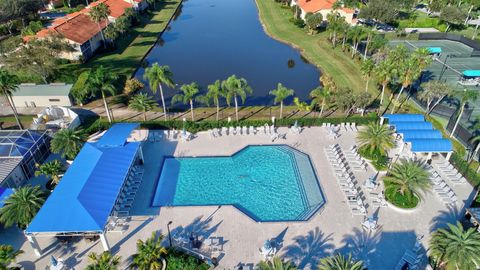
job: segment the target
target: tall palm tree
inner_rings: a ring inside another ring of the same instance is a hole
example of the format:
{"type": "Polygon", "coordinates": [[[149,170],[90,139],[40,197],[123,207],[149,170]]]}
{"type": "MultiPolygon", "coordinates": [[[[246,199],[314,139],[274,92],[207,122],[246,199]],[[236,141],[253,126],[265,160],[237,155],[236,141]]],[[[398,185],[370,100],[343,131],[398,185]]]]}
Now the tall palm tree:
{"type": "Polygon", "coordinates": [[[371,123],[364,129],[362,129],[358,132],[357,139],[359,146],[365,149],[372,154],[377,152],[383,155],[390,149],[395,146],[395,142],[393,136],[393,130],[389,129],[387,125],[381,125],[378,123],[371,123]]]}
{"type": "Polygon", "coordinates": [[[382,105],[383,103],[385,91],[387,86],[393,79],[395,75],[394,72],[394,66],[391,61],[388,60],[390,59],[385,59],[387,60],[382,61],[375,67],[374,71],[373,71],[377,79],[380,83],[382,87],[381,93],[380,104],[382,105]]]}
{"type": "Polygon", "coordinates": [[[101,23],[104,22],[106,26],[108,23],[108,18],[111,12],[109,8],[106,4],[102,3],[100,3],[90,9],[89,15],[94,22],[97,23],[104,45],[105,49],[106,48],[106,44],[104,35],[102,29],[101,23]]]}
{"type": "Polygon", "coordinates": [[[88,270],[115,270],[117,269],[119,264],[120,264],[121,258],[120,256],[113,256],[110,252],[106,251],[104,251],[99,255],[93,252],[88,255],[88,260],[89,258],[90,264],[85,268],[88,270]]]}
{"type": "Polygon", "coordinates": [[[90,93],[91,95],[96,96],[100,93],[102,97],[107,116],[110,123],[113,121],[108,104],[106,100],[106,92],[111,93],[109,94],[114,95],[116,91],[114,85],[119,76],[109,71],[102,66],[101,66],[96,69],[90,72],[86,81],[85,87],[86,91],[90,93]]]}
{"type": "Polygon", "coordinates": [[[137,242],[137,253],[133,255],[133,261],[129,268],[143,270],[158,270],[162,268],[162,262],[161,264],[162,257],[168,252],[161,244],[164,236],[162,235],[157,236],[155,232],[153,232],[151,237],[145,241],[139,240],[137,242]]]}
{"type": "Polygon", "coordinates": [[[476,101],[478,97],[478,93],[474,90],[470,90],[464,89],[461,95],[460,102],[461,100],[460,107],[460,112],[450,135],[451,139],[454,135],[461,119],[463,115],[465,107],[466,106],[468,102],[474,102],[476,101]]]}
{"type": "Polygon", "coordinates": [[[173,74],[168,66],[159,66],[158,63],[154,63],[151,67],[145,70],[144,78],[148,80],[152,93],[156,93],[158,88],[160,92],[161,99],[164,113],[164,118],[166,122],[167,119],[167,115],[163,89],[162,85],[172,88],[176,87],[173,81],[173,74]]]}
{"type": "Polygon", "coordinates": [[[21,228],[25,228],[32,220],[42,206],[45,201],[46,196],[39,186],[32,186],[28,185],[15,189],[14,193],[7,198],[4,202],[4,206],[0,210],[0,222],[2,223],[7,227],[17,224],[21,228]]]}
{"type": "Polygon", "coordinates": [[[274,96],[275,97],[274,102],[274,104],[276,104],[280,103],[280,119],[282,119],[283,115],[283,110],[284,100],[289,97],[294,95],[294,91],[293,89],[289,89],[281,84],[282,83],[278,83],[277,88],[273,90],[270,91],[269,94],[274,96]]]}
{"type": "Polygon", "coordinates": [[[19,118],[12,96],[13,92],[15,92],[18,88],[19,81],[17,76],[13,74],[12,74],[7,70],[3,68],[0,68],[0,87],[1,95],[5,96],[12,111],[16,120],[17,124],[20,129],[23,129],[23,126],[19,118]]]}
{"type": "Polygon", "coordinates": [[[360,41],[361,38],[364,34],[364,28],[360,26],[352,26],[354,27],[350,27],[349,31],[347,33],[348,37],[352,40],[353,46],[351,58],[353,59],[358,50],[358,48],[360,41]]]}
{"type": "Polygon", "coordinates": [[[16,250],[10,245],[0,245],[0,270],[5,270],[14,269],[16,268],[8,268],[9,265],[15,262],[16,259],[20,254],[25,253],[21,250],[16,250]]]}
{"type": "Polygon", "coordinates": [[[311,105],[312,107],[316,106],[320,106],[320,110],[319,117],[321,117],[323,113],[326,103],[329,99],[331,95],[329,90],[325,88],[317,87],[310,92],[309,95],[311,99],[311,105]]]}
{"type": "Polygon", "coordinates": [[[237,78],[234,74],[222,82],[222,88],[225,89],[226,95],[226,100],[229,107],[232,99],[233,99],[235,106],[236,121],[240,120],[239,119],[238,114],[238,98],[240,97],[242,103],[244,103],[246,99],[247,95],[252,94],[253,90],[248,84],[246,79],[242,78],[237,78]]]}
{"type": "Polygon", "coordinates": [[[220,104],[220,99],[221,97],[225,97],[225,92],[223,88],[222,89],[222,84],[220,80],[216,80],[213,84],[208,85],[208,89],[207,93],[203,96],[201,96],[197,97],[197,101],[202,103],[206,105],[206,106],[210,106],[210,101],[213,101],[213,103],[216,107],[216,118],[217,122],[219,120],[220,104]]]}
{"type": "Polygon", "coordinates": [[[52,160],[54,161],[47,162],[41,165],[37,164],[37,171],[35,171],[35,176],[39,177],[37,176],[43,175],[48,178],[49,178],[54,182],[52,183],[58,184],[60,180],[60,175],[65,172],[65,169],[63,164],[58,160],[52,160]]]}
{"type": "Polygon", "coordinates": [[[138,112],[142,112],[143,114],[144,121],[147,121],[147,112],[159,106],[158,105],[157,102],[151,97],[147,95],[149,94],[143,94],[141,93],[134,96],[130,99],[128,107],[133,110],[134,110],[138,112]]]}
{"type": "Polygon", "coordinates": [[[319,264],[318,266],[318,270],[363,270],[364,266],[362,261],[356,261],[353,259],[351,254],[348,254],[348,256],[344,256],[341,254],[335,254],[334,256],[326,257],[321,259],[319,264]]]}
{"type": "Polygon", "coordinates": [[[296,270],[296,268],[291,262],[287,261],[283,261],[281,258],[277,257],[273,257],[272,260],[266,261],[262,261],[257,264],[257,269],[260,270],[296,270]]]}
{"type": "Polygon", "coordinates": [[[392,189],[399,193],[406,198],[410,202],[414,201],[414,197],[419,199],[422,198],[421,192],[425,192],[429,191],[431,187],[431,183],[429,179],[430,175],[426,168],[425,163],[419,160],[412,160],[402,159],[394,164],[393,167],[383,179],[386,184],[390,184],[392,189]]]}
{"type": "Polygon", "coordinates": [[[200,91],[200,87],[199,86],[196,82],[193,82],[189,84],[185,84],[180,87],[181,93],[177,94],[172,97],[172,104],[174,104],[178,102],[183,102],[183,104],[189,104],[190,106],[191,116],[191,120],[194,121],[194,112],[193,108],[194,104],[194,101],[200,91]]]}
{"type": "Polygon", "coordinates": [[[454,270],[472,270],[477,269],[477,267],[480,263],[480,233],[474,228],[469,228],[465,230],[461,223],[457,221],[456,225],[451,224],[447,224],[448,228],[439,229],[433,233],[429,243],[431,256],[435,258],[441,266],[445,267],[441,269],[454,270]]]}
{"type": "Polygon", "coordinates": [[[82,129],[62,129],[56,133],[51,141],[50,148],[53,153],[60,153],[62,157],[71,160],[73,160],[81,149],[83,145],[87,138],[86,135],[82,129]]]}
{"type": "Polygon", "coordinates": [[[361,67],[361,71],[363,75],[366,80],[365,92],[369,91],[368,90],[369,82],[373,72],[375,68],[375,64],[373,60],[370,58],[366,59],[362,61],[361,67]]]}

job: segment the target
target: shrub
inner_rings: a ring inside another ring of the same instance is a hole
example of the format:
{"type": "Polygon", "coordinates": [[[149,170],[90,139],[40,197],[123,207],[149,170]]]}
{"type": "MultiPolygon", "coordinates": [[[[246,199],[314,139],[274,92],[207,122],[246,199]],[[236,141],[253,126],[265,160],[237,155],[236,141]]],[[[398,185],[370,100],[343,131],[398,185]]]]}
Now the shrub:
{"type": "Polygon", "coordinates": [[[410,209],[415,207],[418,205],[419,199],[415,196],[413,196],[411,201],[406,197],[408,196],[403,196],[398,192],[397,192],[395,187],[389,184],[385,184],[385,196],[388,202],[389,202],[398,207],[405,209],[410,209]]]}
{"type": "Polygon", "coordinates": [[[166,256],[167,266],[166,270],[175,270],[179,269],[186,270],[206,270],[210,268],[207,264],[200,260],[196,258],[172,248],[170,248],[166,256]]]}
{"type": "Polygon", "coordinates": [[[127,80],[124,87],[124,94],[129,95],[133,94],[140,90],[144,88],[144,84],[138,80],[134,78],[127,80]]]}
{"type": "Polygon", "coordinates": [[[473,169],[469,166],[468,162],[465,161],[461,155],[456,152],[454,152],[450,158],[450,162],[456,167],[458,171],[464,175],[465,177],[473,186],[478,187],[480,184],[480,178],[479,174],[476,173],[474,169],[473,169]]]}
{"type": "Polygon", "coordinates": [[[375,169],[379,171],[383,171],[387,169],[389,160],[388,161],[388,156],[384,155],[382,155],[379,151],[375,151],[372,153],[369,151],[367,151],[366,147],[360,147],[358,150],[359,155],[364,158],[370,160],[371,160],[371,164],[375,167],[375,169]]]}
{"type": "Polygon", "coordinates": [[[75,100],[77,104],[82,104],[87,101],[88,95],[84,90],[86,81],[87,80],[89,75],[89,71],[83,71],[78,77],[78,78],[73,86],[72,85],[71,93],[75,100]]]}
{"type": "Polygon", "coordinates": [[[21,32],[22,36],[32,36],[34,35],[43,28],[43,25],[41,21],[30,21],[30,23],[24,28],[23,28],[21,32]]]}

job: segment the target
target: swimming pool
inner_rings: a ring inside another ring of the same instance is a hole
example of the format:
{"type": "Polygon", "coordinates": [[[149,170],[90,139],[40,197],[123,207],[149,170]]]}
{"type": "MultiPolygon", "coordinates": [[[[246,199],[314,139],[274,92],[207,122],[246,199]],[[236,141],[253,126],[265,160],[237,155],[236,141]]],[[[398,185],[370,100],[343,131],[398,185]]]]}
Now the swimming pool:
{"type": "Polygon", "coordinates": [[[309,156],[295,149],[285,145],[250,145],[231,156],[219,157],[165,157],[152,206],[194,206],[217,205],[233,205],[256,221],[299,221],[306,220],[322,206],[325,202],[324,198],[309,156]]]}

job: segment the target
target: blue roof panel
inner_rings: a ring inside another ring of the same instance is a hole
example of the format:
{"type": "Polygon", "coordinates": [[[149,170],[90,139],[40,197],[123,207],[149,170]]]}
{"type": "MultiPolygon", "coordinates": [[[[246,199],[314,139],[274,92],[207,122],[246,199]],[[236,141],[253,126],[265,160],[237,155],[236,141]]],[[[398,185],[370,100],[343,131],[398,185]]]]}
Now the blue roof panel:
{"type": "Polygon", "coordinates": [[[389,120],[389,123],[396,122],[405,122],[420,121],[424,121],[424,116],[421,114],[385,114],[383,117],[389,120]]]}
{"type": "Polygon", "coordinates": [[[0,208],[2,208],[5,202],[5,201],[8,197],[14,193],[14,191],[13,189],[5,188],[0,187],[0,208]]]}
{"type": "Polygon", "coordinates": [[[402,133],[407,130],[431,130],[433,129],[433,125],[429,122],[397,122],[399,123],[394,123],[395,128],[398,133],[402,133]]]}
{"type": "Polygon", "coordinates": [[[454,149],[453,148],[451,141],[447,139],[414,139],[409,142],[412,144],[412,151],[415,152],[426,152],[443,153],[450,152],[454,149]]]}
{"type": "Polygon", "coordinates": [[[442,138],[442,134],[440,131],[436,130],[406,130],[403,132],[403,140],[407,142],[413,139],[440,139],[442,138]]]}
{"type": "Polygon", "coordinates": [[[137,123],[120,123],[114,125],[102,136],[98,142],[99,146],[104,147],[113,147],[122,146],[125,144],[126,140],[133,130],[137,128],[140,125],[137,123]]]}

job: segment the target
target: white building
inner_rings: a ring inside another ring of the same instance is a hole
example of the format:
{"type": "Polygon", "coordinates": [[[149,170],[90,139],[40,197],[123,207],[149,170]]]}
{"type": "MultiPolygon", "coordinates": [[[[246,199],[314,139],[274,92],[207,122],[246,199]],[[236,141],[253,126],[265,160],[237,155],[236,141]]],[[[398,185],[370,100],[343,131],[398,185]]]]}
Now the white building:
{"type": "Polygon", "coordinates": [[[72,100],[70,93],[72,86],[71,84],[59,83],[54,83],[50,84],[45,84],[41,85],[31,84],[20,84],[17,90],[13,94],[13,100],[16,107],[39,107],[60,106],[69,107],[73,105],[72,100]]]}

